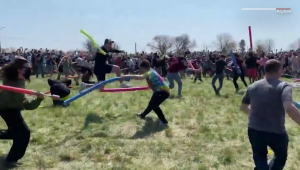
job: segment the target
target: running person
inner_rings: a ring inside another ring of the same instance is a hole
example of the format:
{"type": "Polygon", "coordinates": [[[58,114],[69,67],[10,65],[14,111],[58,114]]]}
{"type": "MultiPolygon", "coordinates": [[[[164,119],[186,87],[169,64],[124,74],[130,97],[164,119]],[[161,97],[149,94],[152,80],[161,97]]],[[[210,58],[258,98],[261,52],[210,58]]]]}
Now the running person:
{"type": "MultiPolygon", "coordinates": [[[[105,54],[98,52],[96,53],[95,57],[94,74],[96,75],[98,82],[105,81],[106,75],[112,72],[116,73],[116,76],[119,77],[121,76],[121,71],[119,66],[115,65],[108,64],[107,60],[109,59],[109,55],[108,54],[109,52],[116,53],[123,53],[124,51],[117,50],[112,48],[114,41],[113,41],[109,39],[105,39],[104,44],[102,47],[99,47],[107,54],[105,54]]],[[[123,83],[121,83],[121,87],[125,87],[126,88],[131,86],[123,83]]]]}

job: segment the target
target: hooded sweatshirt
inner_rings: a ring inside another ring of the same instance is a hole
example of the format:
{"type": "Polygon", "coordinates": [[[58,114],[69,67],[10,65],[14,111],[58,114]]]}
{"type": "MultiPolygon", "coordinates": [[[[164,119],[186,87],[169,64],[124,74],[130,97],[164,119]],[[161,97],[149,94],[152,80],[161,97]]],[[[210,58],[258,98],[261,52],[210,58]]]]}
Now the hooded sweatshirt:
{"type": "MultiPolygon", "coordinates": [[[[3,110],[9,109],[28,110],[33,110],[37,108],[40,104],[43,99],[37,98],[33,100],[30,101],[26,99],[24,94],[13,92],[12,91],[0,90],[0,111],[3,110]]],[[[16,82],[8,81],[4,79],[3,81],[3,85],[8,86],[10,86],[20,88],[25,88],[25,80],[20,79],[17,81],[16,82]]]]}

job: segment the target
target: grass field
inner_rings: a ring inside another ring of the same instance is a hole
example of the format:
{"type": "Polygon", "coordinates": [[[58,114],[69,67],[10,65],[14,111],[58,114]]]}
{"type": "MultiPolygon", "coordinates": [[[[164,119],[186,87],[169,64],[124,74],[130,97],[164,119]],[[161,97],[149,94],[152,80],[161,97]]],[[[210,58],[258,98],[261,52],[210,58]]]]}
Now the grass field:
{"type": "MultiPolygon", "coordinates": [[[[232,82],[227,80],[221,92],[222,97],[216,97],[210,85],[211,79],[209,78],[202,83],[193,84],[191,79],[185,79],[183,83],[183,99],[174,98],[169,99],[161,106],[169,122],[169,128],[163,129],[157,125],[156,115],[152,112],[146,122],[136,118],[135,114],[141,112],[146,106],[151,95],[150,91],[119,93],[106,93],[94,92],[85,96],[74,102],[67,108],[51,108],[52,102],[49,98],[40,105],[44,107],[31,111],[24,111],[23,115],[32,132],[29,146],[26,154],[16,169],[25,170],[42,170],[46,169],[65,170],[148,170],[152,169],[163,170],[253,170],[253,164],[251,151],[247,136],[247,115],[239,111],[242,95],[235,94],[232,82]],[[87,115],[94,113],[103,119],[103,123],[92,123],[88,129],[81,131],[87,115]]],[[[300,143],[299,138],[300,130],[296,124],[287,117],[287,127],[290,137],[289,155],[286,170],[299,170],[300,164],[300,143]]],[[[27,88],[45,92],[49,90],[46,79],[33,79],[31,83],[27,84],[27,88]]],[[[5,157],[11,146],[11,141],[2,140],[0,144],[0,155],[5,157]]],[[[137,86],[146,85],[145,82],[132,81],[131,83],[137,86]]],[[[299,99],[299,92],[294,91],[295,100],[299,99]]],[[[5,129],[6,125],[1,118],[0,126],[5,129]]],[[[78,91],[75,86],[72,93],[76,95],[78,91]]],[[[177,85],[172,92],[175,96],[177,92],[177,85]]],[[[110,87],[118,86],[118,83],[108,85],[110,87]]],[[[241,88],[243,83],[239,82],[241,88]]]]}

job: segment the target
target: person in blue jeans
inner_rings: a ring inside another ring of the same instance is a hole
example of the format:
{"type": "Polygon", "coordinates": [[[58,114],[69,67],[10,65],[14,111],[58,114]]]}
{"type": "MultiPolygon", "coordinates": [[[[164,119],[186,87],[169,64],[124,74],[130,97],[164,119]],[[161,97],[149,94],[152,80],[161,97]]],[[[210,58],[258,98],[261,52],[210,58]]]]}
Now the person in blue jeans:
{"type": "Polygon", "coordinates": [[[169,88],[172,89],[174,88],[174,82],[175,80],[178,86],[178,97],[182,97],[181,90],[182,92],[182,84],[181,77],[179,73],[181,70],[185,70],[188,66],[186,59],[182,57],[178,57],[174,58],[173,57],[168,59],[170,59],[169,70],[168,68],[167,78],[169,82],[169,88]]]}
{"type": "Polygon", "coordinates": [[[36,57],[35,64],[36,62],[36,70],[37,68],[36,73],[36,77],[37,79],[40,74],[41,74],[43,78],[44,76],[43,61],[43,58],[40,51],[39,51],[37,56],[36,57]]]}
{"type": "Polygon", "coordinates": [[[279,80],[282,72],[282,66],[279,60],[272,59],[265,63],[265,78],[255,82],[249,86],[246,93],[243,98],[240,108],[249,117],[248,128],[248,133],[249,141],[251,145],[253,154],[253,158],[255,166],[254,170],[282,170],[286,164],[289,138],[285,126],[285,112],[300,126],[300,114],[293,101],[292,94],[292,87],[286,83],[279,80]],[[271,162],[268,165],[267,153],[268,155],[268,146],[272,149],[275,155],[271,162]]]}

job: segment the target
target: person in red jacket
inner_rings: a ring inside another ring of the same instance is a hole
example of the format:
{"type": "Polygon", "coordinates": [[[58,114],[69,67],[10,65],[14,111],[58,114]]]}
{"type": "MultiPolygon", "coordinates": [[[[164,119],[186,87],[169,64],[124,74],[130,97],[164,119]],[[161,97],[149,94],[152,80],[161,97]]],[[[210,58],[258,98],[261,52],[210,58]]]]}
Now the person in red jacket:
{"type": "Polygon", "coordinates": [[[181,78],[179,74],[180,71],[186,69],[188,66],[186,59],[182,57],[171,57],[173,58],[169,58],[169,62],[170,62],[168,71],[167,76],[167,78],[169,82],[169,88],[172,89],[174,88],[174,79],[177,82],[178,86],[178,97],[180,97],[183,95],[181,94],[182,88],[182,83],[181,78]]]}

